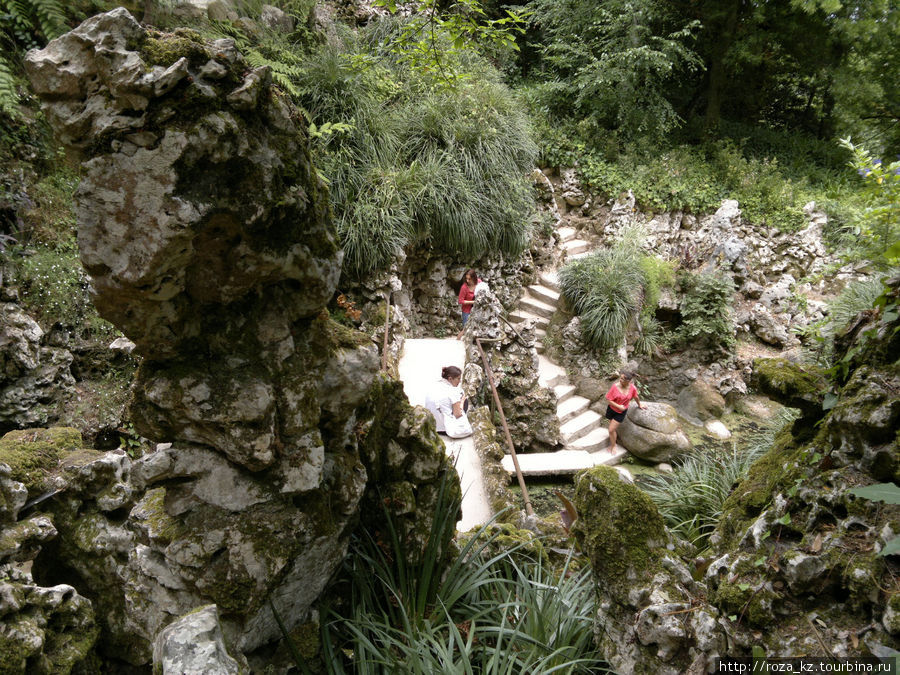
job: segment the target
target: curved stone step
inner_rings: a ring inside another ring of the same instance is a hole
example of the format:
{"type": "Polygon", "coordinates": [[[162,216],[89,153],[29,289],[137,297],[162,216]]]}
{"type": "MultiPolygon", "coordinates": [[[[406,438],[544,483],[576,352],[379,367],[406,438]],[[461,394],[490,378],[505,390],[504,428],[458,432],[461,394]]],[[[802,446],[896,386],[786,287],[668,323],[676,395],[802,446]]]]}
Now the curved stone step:
{"type": "Polygon", "coordinates": [[[563,243],[561,247],[566,254],[570,258],[579,254],[585,253],[589,251],[591,247],[590,243],[586,241],[578,239],[573,239],[573,240],[563,243]]]}
{"type": "MultiPolygon", "coordinates": [[[[590,452],[606,451],[609,445],[609,434],[607,429],[602,426],[591,431],[580,438],[576,439],[567,445],[567,449],[582,450],[590,452]]],[[[617,452],[622,458],[627,451],[617,446],[617,452]]]]}
{"type": "Polygon", "coordinates": [[[572,396],[576,390],[576,387],[570,384],[560,384],[552,388],[556,397],[557,403],[558,405],[572,396]]]}
{"type": "Polygon", "coordinates": [[[557,291],[541,284],[527,286],[527,291],[535,298],[540,301],[550,305],[556,305],[561,294],[557,291]]]}
{"type": "Polygon", "coordinates": [[[546,270],[539,275],[539,280],[542,285],[559,292],[560,288],[558,276],[555,270],[546,270]]]}
{"type": "Polygon", "coordinates": [[[557,405],[557,417],[561,425],[587,410],[590,405],[590,401],[586,398],[579,396],[572,396],[557,405]]]}
{"type": "Polygon", "coordinates": [[[535,327],[546,330],[549,325],[549,319],[546,317],[533,314],[521,308],[519,308],[509,313],[509,320],[514,324],[521,321],[530,320],[534,321],[535,327]]]}
{"type": "Polygon", "coordinates": [[[576,229],[572,227],[567,226],[563,226],[556,229],[557,234],[561,243],[564,243],[573,239],[576,237],[576,229]]]}
{"type": "Polygon", "coordinates": [[[556,307],[526,295],[521,298],[519,302],[519,308],[538,316],[542,316],[548,319],[552,317],[556,310],[556,307]]]}
{"type": "Polygon", "coordinates": [[[556,386],[568,382],[565,370],[545,357],[539,354],[538,361],[538,380],[540,385],[547,388],[552,388],[556,386]]]}
{"type": "Polygon", "coordinates": [[[560,430],[560,436],[562,441],[565,446],[569,446],[572,442],[585,436],[592,431],[600,427],[603,417],[592,410],[587,410],[561,425],[560,430]]]}

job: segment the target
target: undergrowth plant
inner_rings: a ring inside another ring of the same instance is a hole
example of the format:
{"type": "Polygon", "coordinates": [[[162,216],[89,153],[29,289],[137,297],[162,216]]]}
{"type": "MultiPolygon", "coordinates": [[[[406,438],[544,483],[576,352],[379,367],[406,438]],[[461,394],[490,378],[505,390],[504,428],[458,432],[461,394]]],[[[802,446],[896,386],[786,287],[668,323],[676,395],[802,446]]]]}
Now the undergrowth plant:
{"type": "Polygon", "coordinates": [[[434,543],[443,540],[447,528],[455,528],[458,504],[442,489],[425,551],[410,555],[386,511],[389,535],[385,539],[364,535],[355,541],[344,567],[351,595],[343,611],[337,606],[326,609],[322,621],[322,671],[329,673],[410,673],[428,675],[435,673],[597,673],[599,656],[593,643],[592,622],[594,599],[589,568],[574,572],[567,561],[560,569],[550,569],[540,556],[531,556],[522,546],[498,547],[499,530],[488,524],[464,541],[458,553],[446,564],[434,543]]]}
{"type": "Polygon", "coordinates": [[[672,473],[651,475],[640,485],[657,506],[668,527],[680,537],[695,544],[702,550],[715,529],[722,514],[722,506],[736,483],[746,476],[751,465],[770,448],[777,432],[795,417],[793,413],[785,411],[777,415],[769,427],[753,436],[742,448],[734,443],[730,452],[723,452],[719,449],[699,450],[692,452],[676,462],[672,473]]]}
{"type": "Polygon", "coordinates": [[[728,351],[734,346],[736,341],[732,315],[734,284],[729,275],[712,271],[700,271],[698,272],[684,272],[681,277],[681,283],[683,294],[680,307],[682,318],[682,322],[677,331],[677,339],[680,343],[697,345],[713,350],[723,350],[728,351]]]}

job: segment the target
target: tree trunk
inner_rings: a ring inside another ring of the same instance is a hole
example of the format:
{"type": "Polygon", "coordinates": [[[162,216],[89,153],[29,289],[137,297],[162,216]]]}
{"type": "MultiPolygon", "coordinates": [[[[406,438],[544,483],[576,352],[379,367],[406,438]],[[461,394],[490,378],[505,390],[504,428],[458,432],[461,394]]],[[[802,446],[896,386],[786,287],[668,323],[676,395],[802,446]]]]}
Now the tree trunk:
{"type": "MultiPolygon", "coordinates": [[[[729,0],[726,7],[718,12],[722,18],[717,35],[710,35],[713,45],[708,66],[707,106],[704,125],[707,130],[714,128],[718,123],[720,116],[723,91],[727,78],[724,61],[734,41],[736,33],[742,0],[729,0]]],[[[716,22],[712,21],[714,27],[716,22]]]]}
{"type": "Polygon", "coordinates": [[[154,20],[155,8],[156,0],[145,0],[144,5],[144,11],[142,21],[143,25],[152,25],[154,20]]]}

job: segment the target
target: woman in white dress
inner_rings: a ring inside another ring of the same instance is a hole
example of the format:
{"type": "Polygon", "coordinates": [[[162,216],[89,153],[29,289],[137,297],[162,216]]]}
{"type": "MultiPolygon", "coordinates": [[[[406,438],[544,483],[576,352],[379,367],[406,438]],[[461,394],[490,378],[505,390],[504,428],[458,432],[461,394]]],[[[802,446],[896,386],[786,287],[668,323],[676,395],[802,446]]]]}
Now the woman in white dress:
{"type": "Polygon", "coordinates": [[[473,431],[466,414],[468,406],[467,398],[460,386],[462,372],[457,366],[447,366],[442,369],[441,378],[436,384],[434,388],[426,397],[425,406],[432,414],[435,420],[438,432],[444,433],[451,438],[461,438],[471,435],[473,431]]]}

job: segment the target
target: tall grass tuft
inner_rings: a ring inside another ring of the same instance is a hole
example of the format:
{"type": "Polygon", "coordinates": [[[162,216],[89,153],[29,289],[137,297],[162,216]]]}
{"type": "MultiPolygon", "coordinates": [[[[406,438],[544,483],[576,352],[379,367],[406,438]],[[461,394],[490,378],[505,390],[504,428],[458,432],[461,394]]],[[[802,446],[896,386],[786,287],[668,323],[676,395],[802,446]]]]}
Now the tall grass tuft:
{"type": "Polygon", "coordinates": [[[459,80],[453,88],[437,87],[383,50],[384,41],[399,30],[397,21],[376,21],[356,36],[338,31],[306,57],[298,83],[301,102],[315,125],[341,123],[343,131],[314,138],[317,162],[331,187],[332,204],[345,250],[345,269],[357,277],[385,267],[406,247],[420,243],[450,254],[472,259],[494,250],[514,257],[524,249],[530,239],[532,200],[525,173],[532,167],[538,151],[527,118],[510,91],[473,55],[470,68],[480,76],[459,80]]]}
{"type": "Polygon", "coordinates": [[[624,337],[629,325],[637,316],[642,304],[644,276],[641,266],[640,249],[628,237],[613,247],[576,260],[563,267],[559,274],[562,293],[581,319],[583,338],[589,346],[599,349],[608,349],[618,346],[624,337]]]}
{"type": "Polygon", "coordinates": [[[770,449],[776,433],[793,419],[793,415],[786,411],[778,415],[771,426],[753,436],[745,446],[740,448],[735,443],[730,451],[714,449],[695,451],[678,461],[672,474],[657,474],[649,476],[641,486],[655,503],[670,529],[682,538],[691,542],[703,549],[717,525],[722,513],[722,506],[736,483],[746,476],[752,464],[770,449]]]}
{"type": "Polygon", "coordinates": [[[499,533],[489,524],[466,540],[458,554],[447,563],[433,542],[444,541],[448,528],[454,528],[459,503],[449,498],[450,491],[441,489],[437,511],[424,553],[410,552],[398,537],[387,512],[388,536],[381,539],[365,535],[355,541],[344,568],[350,591],[345,613],[330,608],[323,617],[322,650],[325,671],[332,674],[353,673],[485,673],[596,673],[599,656],[593,644],[592,621],[594,597],[589,570],[572,571],[568,561],[559,569],[551,569],[536,556],[532,558],[522,545],[497,551],[499,533]]]}

